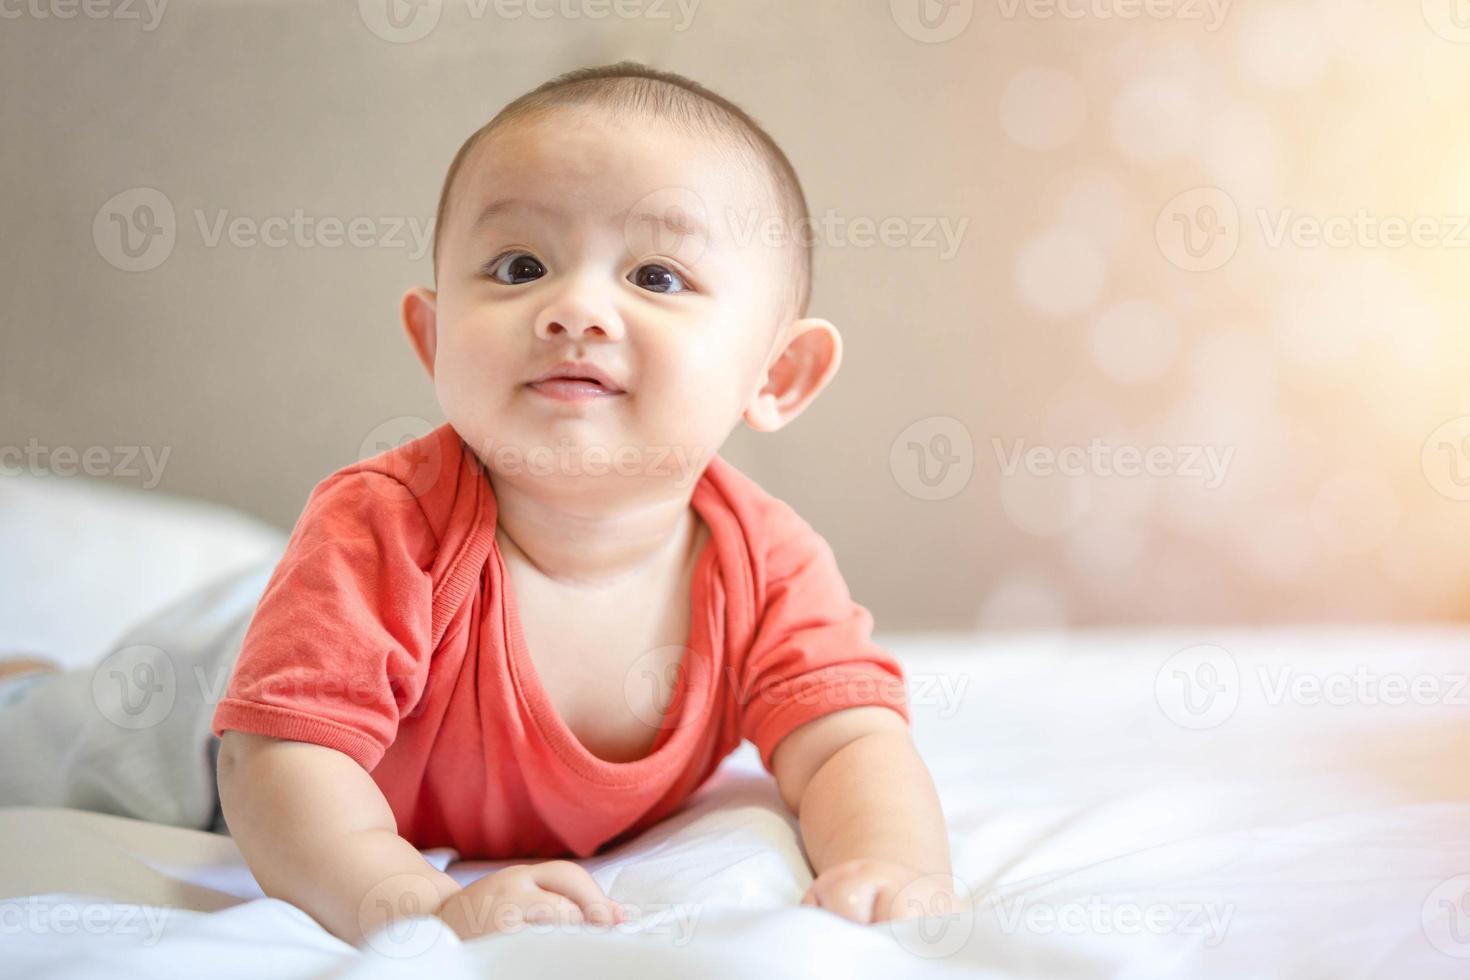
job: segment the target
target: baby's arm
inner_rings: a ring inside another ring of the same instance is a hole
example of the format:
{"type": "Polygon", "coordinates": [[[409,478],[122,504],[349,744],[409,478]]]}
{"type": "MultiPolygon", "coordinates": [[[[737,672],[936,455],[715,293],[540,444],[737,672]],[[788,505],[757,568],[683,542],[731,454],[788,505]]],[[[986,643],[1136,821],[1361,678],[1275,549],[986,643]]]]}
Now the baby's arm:
{"type": "Polygon", "coordinates": [[[396,833],[396,820],[380,789],[365,770],[345,753],[318,745],[228,730],[223,734],[217,771],[222,808],[232,835],[264,893],[302,908],[334,935],[356,946],[379,925],[402,914],[434,914],[460,887],[453,878],[430,865],[415,848],[396,833]]]}
{"type": "Polygon", "coordinates": [[[461,888],[453,878],[430,865],[414,846],[397,834],[395,817],[376,783],[356,761],[337,750],[314,744],[225,730],[217,768],[221,802],[230,831],[263,891],[303,909],[332,934],[356,946],[389,919],[411,915],[435,915],[464,940],[538,921],[618,923],[626,917],[622,907],[608,898],[585,868],[569,861],[547,861],[502,869],[461,888]]]}
{"type": "Polygon", "coordinates": [[[842,709],[802,725],[781,741],[772,757],[773,770],[784,800],[798,817],[806,850],[818,876],[803,904],[816,904],[861,923],[947,911],[937,905],[952,899],[950,858],[946,826],[932,779],[914,747],[904,720],[889,708],[872,706],[842,709]]]}

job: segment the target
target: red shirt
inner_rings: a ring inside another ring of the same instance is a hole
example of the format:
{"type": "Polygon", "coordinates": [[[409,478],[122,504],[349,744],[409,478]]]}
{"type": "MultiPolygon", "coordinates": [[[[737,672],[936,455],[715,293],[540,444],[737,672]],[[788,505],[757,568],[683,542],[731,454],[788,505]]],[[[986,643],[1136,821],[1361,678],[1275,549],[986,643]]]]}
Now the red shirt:
{"type": "Polygon", "coordinates": [[[370,772],[396,816],[398,833],[418,847],[453,846],[466,859],[587,856],[670,815],[745,738],[756,744],[766,769],[781,738],[808,721],[847,707],[884,704],[909,719],[901,668],[871,637],[872,615],[851,599],[830,547],[804,520],[716,454],[692,492],[691,505],[711,530],[692,577],[690,637],[651,754],[632,762],[611,763],[588,752],[560,719],[539,682],[525,647],[510,581],[495,539],[496,501],[483,466],[448,424],[422,438],[336,472],[315,487],[253,617],[227,691],[211,722],[216,736],[229,729],[318,744],[344,752],[370,772]]]}

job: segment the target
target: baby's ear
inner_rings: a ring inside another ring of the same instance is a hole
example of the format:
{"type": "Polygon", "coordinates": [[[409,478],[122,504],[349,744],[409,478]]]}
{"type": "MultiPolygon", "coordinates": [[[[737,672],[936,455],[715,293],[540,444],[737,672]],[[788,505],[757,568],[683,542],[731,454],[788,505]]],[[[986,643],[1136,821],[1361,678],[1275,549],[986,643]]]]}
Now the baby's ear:
{"type": "Polygon", "coordinates": [[[423,287],[414,287],[406,292],[401,303],[401,313],[404,329],[419,359],[432,379],[434,375],[435,355],[437,338],[436,317],[436,295],[434,291],[423,287]]]}
{"type": "Polygon", "coordinates": [[[834,325],[825,319],[803,318],[792,322],[783,333],[785,344],[778,344],[773,361],[766,370],[764,384],[748,404],[743,418],[754,430],[765,432],[775,432],[794,420],[829,382],[839,367],[842,351],[841,337],[834,325]]]}

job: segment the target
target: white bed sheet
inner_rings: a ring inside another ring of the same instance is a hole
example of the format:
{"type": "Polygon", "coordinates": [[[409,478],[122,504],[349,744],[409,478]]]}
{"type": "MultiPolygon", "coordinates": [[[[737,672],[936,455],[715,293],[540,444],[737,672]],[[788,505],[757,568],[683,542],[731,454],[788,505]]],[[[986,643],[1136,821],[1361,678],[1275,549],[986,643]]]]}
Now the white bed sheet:
{"type": "MultiPolygon", "coordinates": [[[[1230,977],[1470,977],[1470,707],[1470,631],[1450,628],[1351,629],[1118,631],[1049,635],[879,637],[903,658],[910,677],[916,739],[935,774],[948,819],[956,872],[977,902],[949,916],[864,928],[796,903],[809,881],[794,825],[746,745],[675,819],[586,866],[614,898],[644,914],[638,923],[610,930],[536,928],[464,943],[424,918],[353,950],[286,903],[262,897],[227,839],[103,818],[87,839],[111,872],[103,886],[66,876],[49,886],[43,858],[22,875],[0,871],[0,895],[30,894],[0,902],[0,977],[286,977],[757,976],[1230,977]],[[142,861],[176,890],[175,909],[129,901],[114,860],[142,861]],[[1180,671],[1224,686],[1228,713],[1182,714],[1173,685],[1180,671]],[[1210,650],[1173,656],[1198,644],[1217,644],[1229,657],[1210,650]]],[[[9,865],[29,835],[56,853],[82,836],[38,812],[3,812],[9,865]]],[[[429,856],[466,881],[496,865],[456,863],[442,850],[429,856]]]]}
{"type": "Polygon", "coordinates": [[[123,486],[99,478],[16,475],[0,475],[0,655],[22,652],[46,655],[69,667],[95,663],[125,629],[217,577],[273,557],[284,545],[284,533],[239,511],[200,500],[123,486]]]}

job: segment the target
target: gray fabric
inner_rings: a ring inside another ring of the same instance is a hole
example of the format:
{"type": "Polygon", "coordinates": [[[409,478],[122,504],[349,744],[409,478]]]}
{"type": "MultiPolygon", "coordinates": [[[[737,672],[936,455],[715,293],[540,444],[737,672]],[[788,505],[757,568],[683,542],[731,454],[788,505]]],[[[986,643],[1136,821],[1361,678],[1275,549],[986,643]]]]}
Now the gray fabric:
{"type": "Polygon", "coordinates": [[[220,740],[209,732],[215,706],[224,693],[247,627],[279,555],[215,581],[130,629],[97,664],[8,685],[0,709],[0,805],[64,806],[195,829],[228,832],[219,807],[215,773],[220,740]]]}

